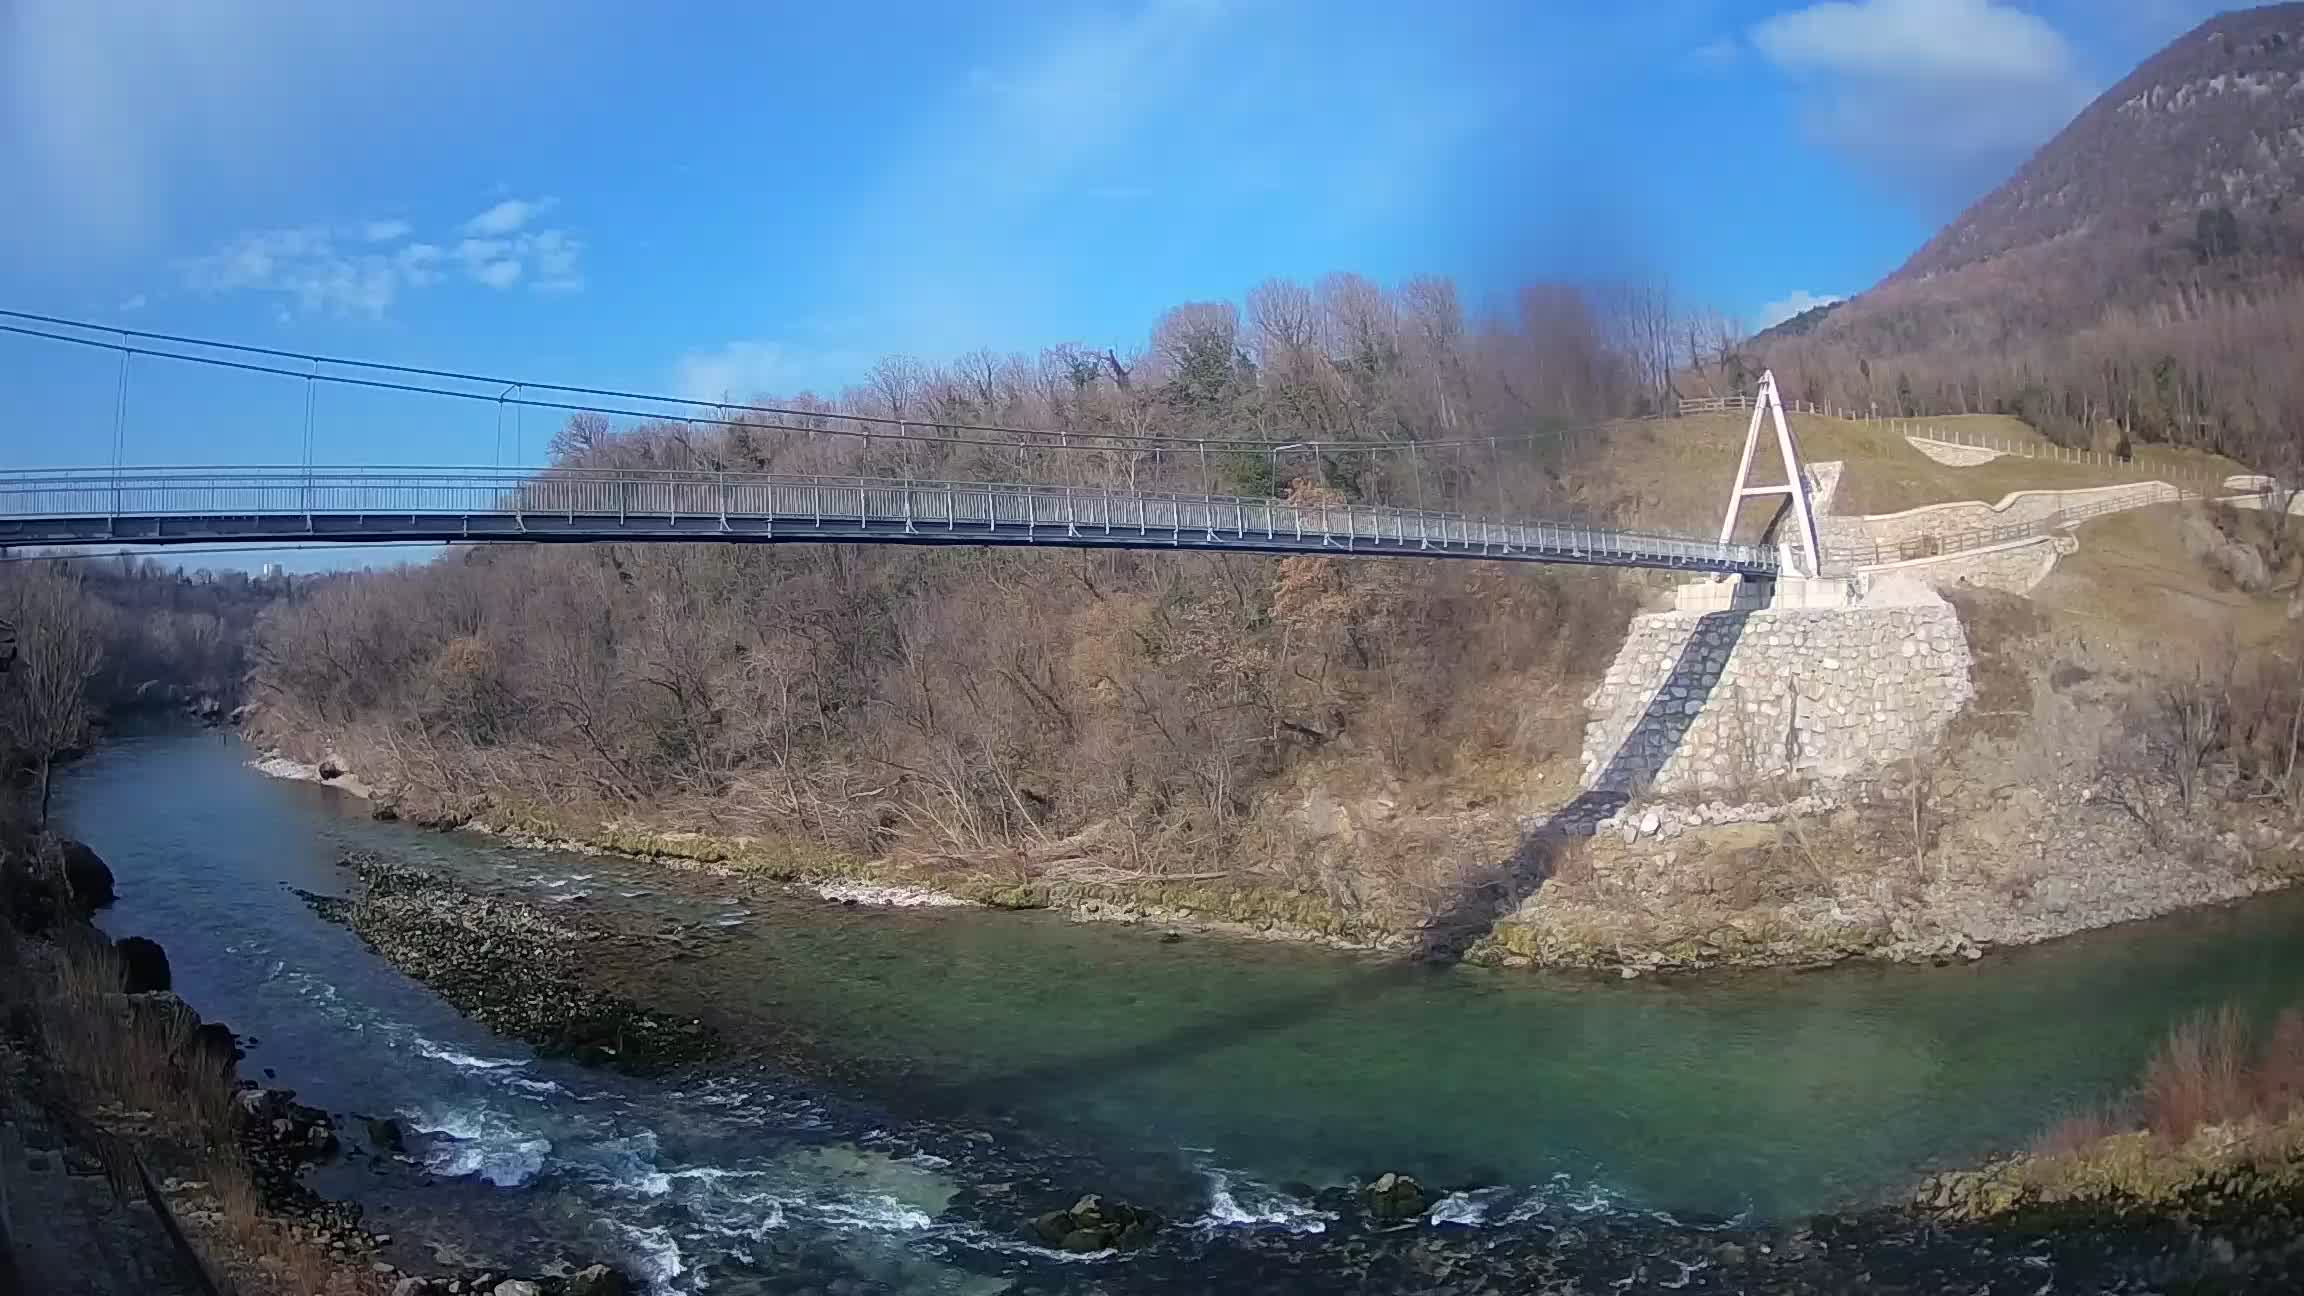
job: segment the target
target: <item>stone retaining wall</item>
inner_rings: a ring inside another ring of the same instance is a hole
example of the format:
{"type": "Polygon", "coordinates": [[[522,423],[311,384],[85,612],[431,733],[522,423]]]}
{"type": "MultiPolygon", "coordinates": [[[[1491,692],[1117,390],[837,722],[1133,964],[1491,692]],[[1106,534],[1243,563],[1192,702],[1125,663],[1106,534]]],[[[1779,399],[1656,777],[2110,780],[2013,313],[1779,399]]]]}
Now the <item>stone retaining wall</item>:
{"type": "Polygon", "coordinates": [[[2077,551],[2078,541],[2065,534],[2010,542],[1981,549],[1860,569],[1859,578],[1868,581],[1893,572],[1908,576],[1938,590],[1963,587],[1992,589],[2019,595],[2027,594],[2049,575],[2060,557],[2077,551]]]}
{"type": "Polygon", "coordinates": [[[1872,542],[1882,546],[1896,545],[1910,539],[2044,521],[2061,512],[2106,503],[2122,503],[2135,508],[2182,498],[2177,488],[2159,481],[2067,490],[2014,492],[1995,504],[1967,500],[1926,506],[1895,513],[1846,519],[1861,523],[1872,542]]]}
{"type": "Polygon", "coordinates": [[[1763,781],[1789,777],[1839,779],[1926,749],[1973,694],[1968,646],[1953,608],[1923,591],[1922,600],[1895,607],[1645,614],[1635,617],[1624,645],[1586,705],[1591,713],[1584,742],[1584,785],[1588,790],[1636,797],[1645,792],[1733,794],[1763,781]]]}

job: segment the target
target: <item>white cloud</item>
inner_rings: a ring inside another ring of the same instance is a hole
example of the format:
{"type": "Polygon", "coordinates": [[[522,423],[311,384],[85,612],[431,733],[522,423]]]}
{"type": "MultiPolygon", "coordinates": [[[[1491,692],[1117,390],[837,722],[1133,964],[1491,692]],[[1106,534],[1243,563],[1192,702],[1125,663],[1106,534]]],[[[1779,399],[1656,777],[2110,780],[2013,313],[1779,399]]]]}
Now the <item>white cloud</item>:
{"type": "Polygon", "coordinates": [[[2094,92],[2069,43],[2050,23],[2000,0],[1831,0],[1764,20],[1750,31],[1751,45],[1802,87],[1808,129],[1821,140],[1931,206],[1965,201],[1998,180],[2086,104],[2094,92]]]}
{"type": "Polygon", "coordinates": [[[741,403],[762,396],[790,395],[809,388],[830,391],[856,381],[876,357],[860,351],[799,346],[772,340],[740,340],[686,353],[675,363],[673,381],[676,394],[698,401],[741,403]]]}
{"type": "Polygon", "coordinates": [[[1767,303],[1759,309],[1756,325],[1757,330],[1765,330],[1814,308],[1844,301],[1847,297],[1842,294],[1817,294],[1801,288],[1784,297],[1767,303]]]}
{"type": "Polygon", "coordinates": [[[510,244],[502,240],[488,239],[464,239],[457,245],[456,255],[469,268],[476,269],[480,266],[500,258],[508,251],[510,244]]]}
{"type": "Polygon", "coordinates": [[[757,394],[779,390],[791,377],[790,350],[779,343],[764,341],[735,341],[710,350],[693,352],[680,357],[675,368],[675,384],[678,394],[696,400],[741,402],[757,394]]]}
{"type": "Polygon", "coordinates": [[[519,260],[505,259],[480,264],[471,271],[475,280],[489,287],[499,289],[509,288],[518,282],[524,268],[519,260]]]}
{"type": "Polygon", "coordinates": [[[1995,0],[1832,0],[1762,21],[1751,33],[1754,44],[1779,64],[1849,75],[1942,77],[1947,76],[2025,80],[2066,74],[2072,65],[2072,51],[2061,35],[2042,19],[1995,0]]]}
{"type": "MultiPolygon", "coordinates": [[[[440,284],[450,271],[460,269],[469,281],[501,292],[527,282],[537,292],[560,294],[582,290],[581,242],[559,228],[512,233],[500,238],[461,238],[452,243],[406,240],[415,229],[406,221],[375,220],[335,229],[318,225],[246,232],[209,254],[181,263],[187,285],[201,293],[258,292],[285,298],[284,311],[381,317],[409,290],[440,284]]],[[[545,204],[526,204],[517,221],[527,222],[545,204]]]]}
{"type": "Polygon", "coordinates": [[[529,200],[512,199],[499,202],[466,222],[464,229],[467,234],[478,236],[495,236],[509,234],[524,228],[534,219],[553,206],[556,200],[548,198],[529,200]]]}

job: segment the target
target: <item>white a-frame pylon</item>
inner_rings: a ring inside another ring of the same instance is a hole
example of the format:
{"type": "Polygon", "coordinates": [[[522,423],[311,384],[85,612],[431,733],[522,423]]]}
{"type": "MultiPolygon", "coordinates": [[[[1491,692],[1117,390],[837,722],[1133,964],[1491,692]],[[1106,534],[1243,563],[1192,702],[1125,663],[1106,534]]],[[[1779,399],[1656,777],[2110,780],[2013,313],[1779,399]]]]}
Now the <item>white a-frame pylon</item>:
{"type": "Polygon", "coordinates": [[[1788,425],[1773,374],[1769,370],[1760,379],[1746,439],[1720,535],[1722,544],[1732,542],[1744,500],[1758,496],[1789,495],[1802,549],[1803,570],[1795,574],[1813,577],[1820,574],[1820,549],[1814,515],[1798,449],[1788,425]],[[1785,479],[1784,485],[1758,486],[1748,485],[1765,418],[1772,417],[1785,479]]]}

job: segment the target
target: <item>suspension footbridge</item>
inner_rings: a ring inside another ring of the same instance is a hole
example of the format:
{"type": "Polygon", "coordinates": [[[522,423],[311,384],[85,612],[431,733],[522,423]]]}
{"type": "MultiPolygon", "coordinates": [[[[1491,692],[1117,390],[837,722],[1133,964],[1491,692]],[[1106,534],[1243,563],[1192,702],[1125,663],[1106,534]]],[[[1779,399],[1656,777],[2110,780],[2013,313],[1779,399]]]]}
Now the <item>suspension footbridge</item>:
{"type": "MultiPolygon", "coordinates": [[[[1773,578],[1785,559],[1775,547],[1712,537],[1595,525],[1584,519],[1510,515],[1499,481],[1494,513],[1073,483],[552,464],[538,467],[250,465],[140,466],[127,462],[117,424],[110,466],[0,471],[0,546],[62,547],[205,544],[595,542],[823,543],[1101,548],[1480,560],[1660,569],[1773,578]]],[[[1405,454],[1421,495],[1425,456],[1453,443],[1326,445],[970,426],[826,411],[716,405],[673,398],[315,356],[0,311],[0,332],[118,354],[118,409],[127,409],[131,360],[213,367],[304,384],[305,454],[313,454],[312,396],[323,384],[494,405],[621,416],[800,438],[841,436],[889,446],[994,449],[1022,455],[1195,459],[1206,477],[1211,455],[1278,461],[1282,452],[1405,454]]],[[[1486,438],[1491,456],[1509,438],[1486,438]]]]}

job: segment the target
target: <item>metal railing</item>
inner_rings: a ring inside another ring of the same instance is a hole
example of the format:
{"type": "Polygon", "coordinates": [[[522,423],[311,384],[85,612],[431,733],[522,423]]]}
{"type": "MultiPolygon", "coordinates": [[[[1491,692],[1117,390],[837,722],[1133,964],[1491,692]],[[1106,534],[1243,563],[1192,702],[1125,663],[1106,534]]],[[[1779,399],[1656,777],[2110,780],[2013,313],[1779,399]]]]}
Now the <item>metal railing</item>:
{"type": "MultiPolygon", "coordinates": [[[[1676,402],[1679,416],[1715,412],[1748,411],[1753,407],[1756,398],[1748,393],[1739,395],[1704,397],[1682,397],[1676,402]]],[[[1828,415],[1838,417],[1856,417],[1853,413],[1804,401],[1787,400],[1782,403],[1787,414],[1828,415]]]]}
{"type": "Polygon", "coordinates": [[[174,467],[0,472],[0,544],[152,543],[196,539],[518,539],[831,539],[964,544],[1040,543],[1150,547],[1367,551],[1773,574],[1778,558],[1768,547],[1543,520],[1511,520],[1432,510],[1050,485],[739,473],[567,469],[174,467]]]}

